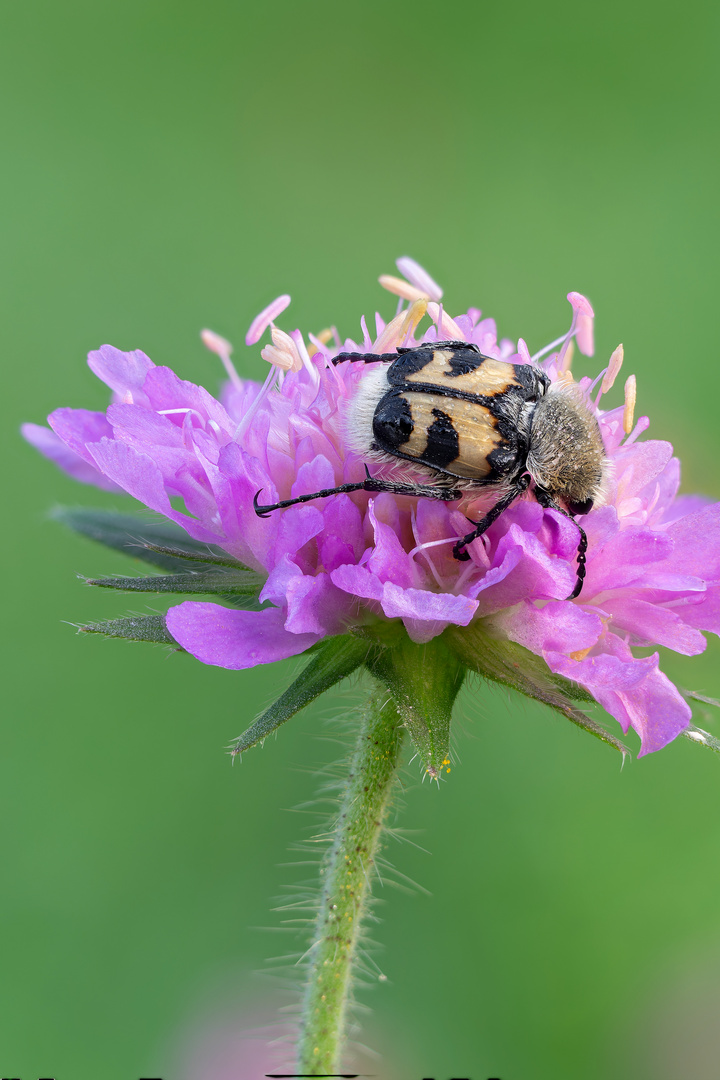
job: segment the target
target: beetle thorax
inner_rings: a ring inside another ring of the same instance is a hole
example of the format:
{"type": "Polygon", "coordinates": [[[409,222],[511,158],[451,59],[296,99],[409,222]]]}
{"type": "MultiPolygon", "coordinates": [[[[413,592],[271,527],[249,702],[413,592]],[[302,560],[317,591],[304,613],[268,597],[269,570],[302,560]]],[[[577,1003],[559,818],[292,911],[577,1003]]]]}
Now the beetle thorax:
{"type": "Polygon", "coordinates": [[[538,401],[533,415],[530,436],[530,446],[527,458],[527,469],[537,485],[569,505],[579,506],[588,502],[596,502],[602,497],[607,461],[599,426],[576,386],[556,386],[538,401]]]}

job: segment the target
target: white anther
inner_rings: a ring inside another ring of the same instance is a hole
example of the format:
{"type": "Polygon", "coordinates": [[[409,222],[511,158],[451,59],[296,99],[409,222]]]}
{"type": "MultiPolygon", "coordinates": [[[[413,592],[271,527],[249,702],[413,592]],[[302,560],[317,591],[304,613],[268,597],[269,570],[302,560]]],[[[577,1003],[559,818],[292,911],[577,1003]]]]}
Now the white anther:
{"type": "Polygon", "coordinates": [[[633,431],[634,415],[637,389],[636,384],[636,376],[632,375],[628,377],[625,386],[625,404],[623,416],[623,428],[627,436],[633,431]]]}
{"type": "Polygon", "coordinates": [[[614,351],[611,356],[607,370],[603,378],[601,386],[601,391],[604,395],[611,389],[623,364],[624,354],[623,346],[621,343],[614,351]]]}
{"type": "Polygon", "coordinates": [[[381,275],[378,280],[382,287],[391,293],[405,300],[412,301],[424,299],[426,300],[430,299],[427,293],[405,281],[390,275],[381,275]]]}
{"type": "Polygon", "coordinates": [[[292,337],[273,325],[271,332],[273,345],[264,347],[261,352],[263,359],[284,371],[300,371],[303,366],[303,362],[295,342],[292,337]]]}

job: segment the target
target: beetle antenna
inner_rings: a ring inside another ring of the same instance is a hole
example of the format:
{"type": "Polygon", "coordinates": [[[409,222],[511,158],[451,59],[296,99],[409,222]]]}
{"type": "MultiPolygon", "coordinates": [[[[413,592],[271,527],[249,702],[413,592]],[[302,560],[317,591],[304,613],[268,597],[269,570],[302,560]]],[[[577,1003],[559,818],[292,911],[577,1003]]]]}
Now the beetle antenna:
{"type": "Polygon", "coordinates": [[[398,353],[381,353],[377,354],[369,353],[341,352],[331,359],[331,363],[334,365],[345,362],[350,362],[352,363],[361,362],[366,364],[379,362],[388,363],[394,362],[398,357],[398,353]]]}

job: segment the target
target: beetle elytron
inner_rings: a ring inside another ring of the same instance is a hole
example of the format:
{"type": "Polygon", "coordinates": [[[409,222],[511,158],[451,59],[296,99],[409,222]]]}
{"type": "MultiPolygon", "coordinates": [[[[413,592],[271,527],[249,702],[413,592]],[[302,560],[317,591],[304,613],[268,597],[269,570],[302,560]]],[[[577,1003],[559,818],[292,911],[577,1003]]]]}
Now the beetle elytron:
{"type": "MultiPolygon", "coordinates": [[[[405,460],[427,477],[427,483],[403,484],[371,477],[366,465],[366,480],[263,506],[254,501],[258,515],[330,495],[362,490],[454,501],[475,490],[492,487],[500,496],[494,506],[453,547],[455,559],[469,559],[466,547],[479,536],[532,484],[536,501],[567,516],[587,514],[601,495],[607,470],[607,460],[598,423],[573,382],[551,383],[546,374],[532,364],[512,364],[482,355],[476,346],[462,341],[443,341],[383,354],[340,353],[332,362],[382,363],[360,380],[346,418],[347,445],[367,460],[385,464],[405,460]]],[[[577,583],[569,599],[579,596],[585,575],[587,537],[576,521],[580,537],[577,556],[577,583]]]]}

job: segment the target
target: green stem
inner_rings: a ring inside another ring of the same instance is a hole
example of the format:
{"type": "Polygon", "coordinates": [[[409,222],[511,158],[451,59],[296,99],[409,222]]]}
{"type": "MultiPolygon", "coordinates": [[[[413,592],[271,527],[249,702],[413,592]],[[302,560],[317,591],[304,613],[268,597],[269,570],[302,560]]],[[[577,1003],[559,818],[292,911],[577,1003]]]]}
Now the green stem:
{"type": "Polygon", "coordinates": [[[385,689],[376,684],[367,706],[342,797],[334,840],[323,868],[323,890],[311,948],[298,1047],[298,1072],[312,1076],[338,1072],[353,967],[364,914],[367,909],[374,862],[397,768],[404,730],[394,702],[385,689]]]}

